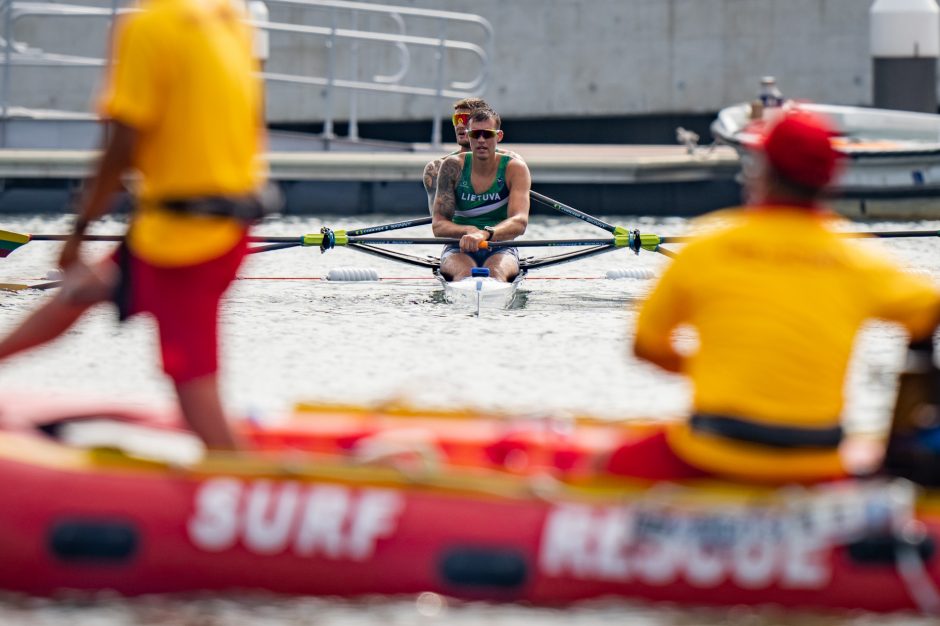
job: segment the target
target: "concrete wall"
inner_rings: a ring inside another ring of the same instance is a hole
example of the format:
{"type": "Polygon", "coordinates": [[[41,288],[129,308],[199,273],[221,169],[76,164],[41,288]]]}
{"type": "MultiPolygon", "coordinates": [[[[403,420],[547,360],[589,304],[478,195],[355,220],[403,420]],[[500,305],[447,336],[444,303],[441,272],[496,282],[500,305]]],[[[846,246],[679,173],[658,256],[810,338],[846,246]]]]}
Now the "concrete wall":
{"type": "MultiPolygon", "coordinates": [[[[485,96],[506,116],[576,117],[681,112],[714,112],[726,104],[754,97],[763,74],[774,74],[785,95],[838,104],[870,104],[872,100],[867,0],[476,0],[472,3],[431,0],[385,0],[391,5],[476,12],[495,26],[494,65],[485,96]]],[[[99,70],[14,69],[11,104],[87,111],[99,70]]],[[[25,19],[16,24],[15,38],[54,52],[86,53],[105,46],[100,26],[61,18],[25,19]]],[[[269,71],[324,75],[328,64],[324,38],[273,33],[269,71]]],[[[268,85],[268,120],[298,122],[323,120],[328,104],[323,88],[268,85]]],[[[428,119],[436,109],[447,111],[449,102],[436,104],[432,98],[366,94],[358,96],[358,111],[362,120],[428,119]]],[[[271,21],[329,26],[331,15],[324,10],[285,5],[270,1],[271,21]]],[[[386,44],[360,47],[361,74],[393,71],[397,64],[396,53],[386,44]]],[[[432,87],[435,65],[432,49],[410,48],[412,66],[406,81],[432,87]]],[[[466,79],[476,74],[475,62],[466,55],[448,54],[450,75],[466,79]]],[[[440,25],[428,20],[407,20],[408,34],[438,35],[440,25]]],[[[359,26],[389,32],[394,26],[385,16],[361,19],[359,26]]],[[[463,27],[449,29],[449,36],[481,42],[479,29],[463,27]]],[[[339,74],[349,76],[349,48],[341,44],[336,49],[339,74]]],[[[348,116],[349,98],[341,92],[332,106],[338,120],[348,116]]],[[[337,14],[338,26],[351,27],[347,14],[337,14]]]]}

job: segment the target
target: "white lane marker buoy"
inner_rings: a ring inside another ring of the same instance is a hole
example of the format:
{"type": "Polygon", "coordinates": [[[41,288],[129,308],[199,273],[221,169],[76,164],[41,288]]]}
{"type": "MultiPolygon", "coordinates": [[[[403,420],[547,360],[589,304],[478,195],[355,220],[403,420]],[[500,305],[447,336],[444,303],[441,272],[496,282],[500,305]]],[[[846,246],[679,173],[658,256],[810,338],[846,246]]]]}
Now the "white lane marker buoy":
{"type": "Polygon", "coordinates": [[[651,279],[655,277],[655,272],[649,268],[633,267],[628,268],[619,268],[606,271],[606,279],[651,279]]]}
{"type": "Polygon", "coordinates": [[[343,281],[347,282],[358,281],[379,281],[378,271],[373,268],[345,267],[337,267],[330,269],[326,277],[327,281],[343,281]]]}

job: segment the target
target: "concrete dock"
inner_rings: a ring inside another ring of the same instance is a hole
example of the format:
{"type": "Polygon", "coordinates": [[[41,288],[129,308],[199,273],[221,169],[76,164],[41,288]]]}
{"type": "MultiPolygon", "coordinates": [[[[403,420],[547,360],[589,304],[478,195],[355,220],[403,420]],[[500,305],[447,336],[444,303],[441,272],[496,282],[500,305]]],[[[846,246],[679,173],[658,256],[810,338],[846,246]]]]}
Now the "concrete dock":
{"type": "MultiPolygon", "coordinates": [[[[533,188],[586,211],[607,214],[693,215],[736,202],[739,194],[735,177],[739,168],[738,158],[730,148],[703,149],[692,155],[682,146],[533,144],[505,144],[525,158],[532,174],[533,188]]],[[[358,214],[375,212],[414,215],[427,211],[427,199],[420,181],[425,164],[447,150],[435,151],[425,144],[403,151],[364,152],[336,151],[277,151],[269,153],[270,177],[281,185],[287,202],[286,214],[358,214]]],[[[98,153],[93,150],[42,150],[0,149],[0,177],[5,183],[0,194],[0,213],[67,212],[70,195],[91,172],[98,153]]]]}
{"type": "MultiPolygon", "coordinates": [[[[603,215],[695,216],[740,202],[739,158],[728,146],[702,147],[692,152],[680,145],[504,144],[525,158],[532,174],[533,189],[589,213],[603,215]]],[[[280,184],[286,201],[284,213],[296,215],[312,214],[353,215],[376,213],[413,216],[427,212],[427,198],[420,180],[426,162],[443,154],[419,143],[403,151],[275,151],[268,154],[271,178],[280,184]]],[[[76,191],[91,172],[98,154],[96,150],[56,150],[0,149],[0,213],[67,213],[76,191]]],[[[848,217],[864,219],[940,219],[940,197],[894,196],[884,197],[846,198],[831,201],[834,208],[848,217]]]]}

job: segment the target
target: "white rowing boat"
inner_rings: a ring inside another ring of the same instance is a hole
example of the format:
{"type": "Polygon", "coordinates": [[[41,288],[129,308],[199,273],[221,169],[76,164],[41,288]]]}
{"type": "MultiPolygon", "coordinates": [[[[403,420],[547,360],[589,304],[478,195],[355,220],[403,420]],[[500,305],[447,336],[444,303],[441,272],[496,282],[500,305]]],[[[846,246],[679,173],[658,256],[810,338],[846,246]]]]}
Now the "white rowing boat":
{"type": "Polygon", "coordinates": [[[487,268],[474,268],[474,275],[458,281],[448,281],[439,271],[435,271],[435,275],[443,287],[445,301],[452,304],[474,308],[478,311],[482,309],[505,309],[510,307],[515,299],[519,287],[525,279],[526,271],[520,271],[513,281],[507,282],[497,280],[490,276],[487,268]]]}

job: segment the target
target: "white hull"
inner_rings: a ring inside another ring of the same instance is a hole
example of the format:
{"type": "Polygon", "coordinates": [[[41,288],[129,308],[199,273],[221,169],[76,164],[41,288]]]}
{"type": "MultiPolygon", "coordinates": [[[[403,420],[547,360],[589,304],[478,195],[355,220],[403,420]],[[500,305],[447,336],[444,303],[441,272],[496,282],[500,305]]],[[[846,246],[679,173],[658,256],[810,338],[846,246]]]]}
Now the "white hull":
{"type": "MultiPolygon", "coordinates": [[[[840,135],[832,140],[834,147],[848,158],[844,159],[845,168],[836,185],[836,191],[845,194],[862,195],[869,194],[940,195],[940,115],[858,107],[800,103],[799,108],[825,115],[833,124],[840,135]]],[[[755,138],[748,128],[750,121],[750,104],[742,103],[722,110],[710,129],[716,138],[734,147],[745,157],[746,151],[742,145],[755,138]]],[[[780,111],[771,109],[770,114],[780,111]]]]}
{"type": "Polygon", "coordinates": [[[469,277],[459,281],[449,282],[437,271],[436,276],[441,283],[444,291],[444,298],[448,303],[475,308],[478,304],[480,308],[493,309],[504,309],[510,307],[526,274],[522,272],[511,282],[498,281],[490,277],[469,277]]]}

